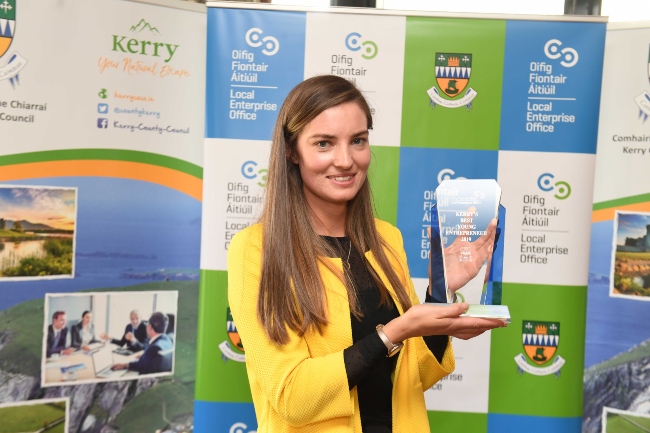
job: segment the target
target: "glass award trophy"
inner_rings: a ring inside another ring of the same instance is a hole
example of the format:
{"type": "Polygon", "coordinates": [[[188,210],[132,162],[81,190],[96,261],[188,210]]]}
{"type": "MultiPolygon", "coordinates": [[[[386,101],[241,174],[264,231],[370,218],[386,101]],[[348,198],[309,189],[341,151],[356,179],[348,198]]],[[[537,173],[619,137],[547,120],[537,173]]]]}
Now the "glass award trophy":
{"type": "Polygon", "coordinates": [[[430,296],[434,302],[449,304],[457,302],[467,302],[471,305],[465,316],[503,319],[509,323],[510,317],[508,307],[501,304],[503,264],[505,213],[505,208],[500,205],[501,189],[495,180],[487,179],[447,179],[440,183],[436,191],[436,203],[431,210],[431,272],[429,284],[430,296]]]}

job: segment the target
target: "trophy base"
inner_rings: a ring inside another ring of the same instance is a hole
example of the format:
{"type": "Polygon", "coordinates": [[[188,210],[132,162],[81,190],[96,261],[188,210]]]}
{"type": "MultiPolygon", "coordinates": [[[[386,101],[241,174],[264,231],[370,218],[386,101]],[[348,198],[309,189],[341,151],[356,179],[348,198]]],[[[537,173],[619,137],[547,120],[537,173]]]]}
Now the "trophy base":
{"type": "Polygon", "coordinates": [[[510,319],[511,319],[509,311],[508,306],[504,305],[492,305],[470,304],[467,312],[462,316],[471,317],[490,318],[494,318],[503,320],[507,323],[510,323],[510,319]]]}
{"type": "MultiPolygon", "coordinates": [[[[509,324],[511,319],[508,307],[505,305],[492,305],[470,304],[467,312],[461,316],[467,317],[492,318],[503,320],[509,324]]],[[[441,306],[448,306],[453,304],[437,303],[432,303],[441,306]]]]}

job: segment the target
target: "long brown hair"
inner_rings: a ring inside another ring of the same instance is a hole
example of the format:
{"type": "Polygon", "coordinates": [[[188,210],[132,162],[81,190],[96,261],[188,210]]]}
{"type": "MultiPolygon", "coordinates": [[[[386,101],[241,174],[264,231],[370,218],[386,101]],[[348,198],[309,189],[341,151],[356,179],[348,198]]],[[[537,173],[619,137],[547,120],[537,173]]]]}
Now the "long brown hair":
{"type": "MultiPolygon", "coordinates": [[[[327,109],[348,102],[357,103],[367,116],[368,129],[372,129],[372,117],[368,104],[359,90],[348,80],[333,75],[323,75],[308,79],[298,85],[289,93],[280,110],[273,134],[267,181],[267,193],[261,220],[263,231],[262,262],[260,288],[257,308],[259,318],[271,340],[281,345],[288,341],[287,327],[302,336],[310,327],[320,332],[328,324],[326,294],[318,266],[319,262],[336,274],[346,286],[352,314],[361,318],[355,287],[348,283],[341,270],[323,257],[336,255],[330,245],[316,233],[312,225],[298,165],[290,160],[295,155],[299,135],[312,120],[327,109]]],[[[384,252],[384,246],[396,257],[394,252],[376,231],[369,183],[367,177],[356,196],[347,203],[346,232],[353,246],[362,254],[371,251],[394,289],[404,310],[411,308],[411,301],[405,289],[406,281],[401,281],[384,252]]],[[[366,260],[366,265],[380,289],[382,303],[389,303],[389,291],[366,260]]]]}

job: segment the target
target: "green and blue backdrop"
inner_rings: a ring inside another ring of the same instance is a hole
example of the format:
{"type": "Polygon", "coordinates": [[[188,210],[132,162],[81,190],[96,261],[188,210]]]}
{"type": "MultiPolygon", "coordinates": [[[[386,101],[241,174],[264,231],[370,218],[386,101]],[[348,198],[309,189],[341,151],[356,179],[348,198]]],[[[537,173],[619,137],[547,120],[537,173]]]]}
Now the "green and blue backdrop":
{"type": "Polygon", "coordinates": [[[304,79],[317,74],[336,74],[354,81],[365,94],[373,111],[371,182],[377,215],[397,226],[403,233],[411,275],[421,298],[426,288],[429,214],[437,185],[446,178],[494,178],[503,188],[502,204],[507,208],[503,296],[512,316],[511,325],[467,342],[453,340],[458,369],[424,394],[433,431],[493,432],[579,432],[582,426],[584,353],[591,212],[605,33],[604,19],[519,16],[461,16],[340,9],[309,11],[278,7],[209,3],[208,16],[204,193],[195,416],[196,431],[253,432],[257,427],[245,369],[245,351],[227,307],[227,249],[233,234],[256,221],[263,200],[270,139],[275,118],[288,90],[304,79]]]}

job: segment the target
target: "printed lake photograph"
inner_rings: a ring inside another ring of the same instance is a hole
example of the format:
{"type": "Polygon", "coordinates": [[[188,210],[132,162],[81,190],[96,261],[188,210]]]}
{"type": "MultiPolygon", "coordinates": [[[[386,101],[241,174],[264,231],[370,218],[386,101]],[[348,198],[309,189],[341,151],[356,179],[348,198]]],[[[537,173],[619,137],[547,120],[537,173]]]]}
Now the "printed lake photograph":
{"type": "Polygon", "coordinates": [[[68,399],[45,399],[43,400],[33,400],[24,402],[4,404],[0,405],[0,433],[25,433],[29,432],[50,433],[68,433],[67,419],[68,417],[68,399]]]}
{"type": "Polygon", "coordinates": [[[65,278],[72,278],[74,274],[75,233],[77,209],[77,188],[37,187],[0,185],[0,281],[22,279],[65,278]]]}
{"type": "Polygon", "coordinates": [[[650,301],[650,213],[630,212],[617,211],[614,222],[614,237],[613,262],[611,279],[610,296],[622,296],[632,299],[650,301]]]}
{"type": "Polygon", "coordinates": [[[650,429],[650,415],[643,413],[622,410],[606,407],[603,408],[602,429],[602,433],[647,433],[650,429]]]}

